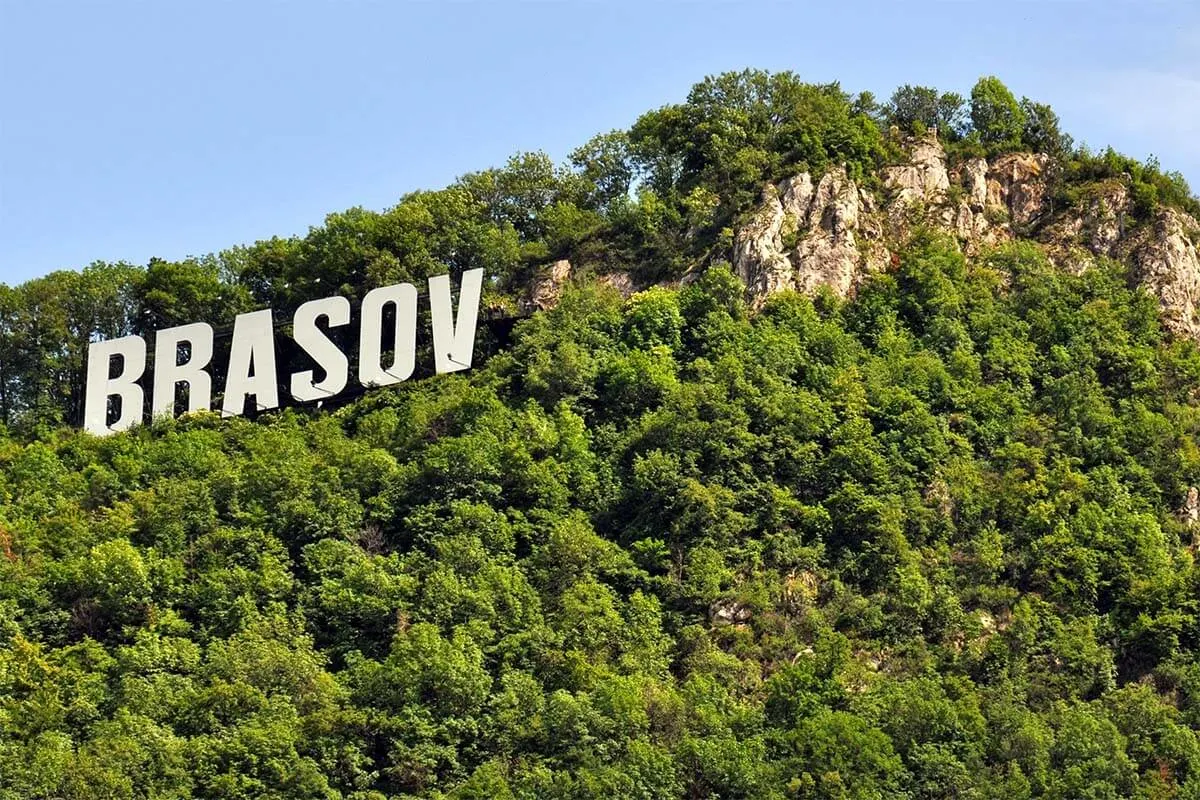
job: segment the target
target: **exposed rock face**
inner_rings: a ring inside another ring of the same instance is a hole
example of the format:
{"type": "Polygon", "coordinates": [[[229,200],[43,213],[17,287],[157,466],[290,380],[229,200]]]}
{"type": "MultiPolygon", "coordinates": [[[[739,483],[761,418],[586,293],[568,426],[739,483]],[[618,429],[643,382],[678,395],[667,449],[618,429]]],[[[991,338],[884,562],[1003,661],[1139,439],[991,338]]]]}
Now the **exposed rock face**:
{"type": "Polygon", "coordinates": [[[1136,281],[1159,298],[1166,327],[1176,334],[1200,339],[1200,223],[1184,213],[1167,209],[1132,235],[1128,229],[1134,206],[1127,182],[1117,179],[1089,188],[1088,198],[1075,208],[1054,208],[1047,178],[1053,162],[1045,154],[1009,153],[990,160],[974,157],[949,170],[943,147],[933,132],[910,143],[908,163],[886,168],[882,174],[887,200],[879,209],[873,195],[857,186],[840,167],[818,178],[806,172],[764,189],[761,205],[750,221],[734,233],[733,263],[756,307],[772,294],[789,288],[809,293],[824,285],[843,297],[850,295],[867,273],[886,268],[890,255],[886,244],[902,242],[916,221],[932,224],[954,234],[968,255],[1013,238],[1015,227],[1032,233],[1055,263],[1078,274],[1094,265],[1097,257],[1125,258],[1133,265],[1136,281]]]}
{"type": "Polygon", "coordinates": [[[1192,538],[1191,547],[1193,551],[1200,550],[1200,490],[1193,486],[1188,489],[1183,506],[1177,512],[1177,518],[1192,530],[1192,538]]]}
{"type": "Polygon", "coordinates": [[[812,292],[822,285],[829,286],[838,295],[844,297],[850,294],[861,273],[879,268],[887,256],[871,245],[883,237],[880,227],[870,216],[875,209],[872,197],[847,178],[845,170],[835,169],[827,173],[810,194],[811,180],[788,185],[783,197],[785,214],[792,214],[800,226],[800,240],[790,256],[796,267],[796,285],[803,291],[812,292]]]}
{"type": "MultiPolygon", "coordinates": [[[[524,295],[519,301],[519,308],[524,313],[549,310],[557,306],[561,299],[563,291],[574,275],[574,269],[568,260],[563,259],[554,262],[540,269],[538,274],[530,283],[524,295]]],[[[611,286],[625,299],[629,297],[639,289],[629,271],[614,271],[597,276],[596,281],[601,284],[611,286]]]]}
{"type": "Polygon", "coordinates": [[[1179,509],[1178,514],[1179,519],[1184,523],[1190,525],[1194,525],[1200,521],[1200,491],[1197,487],[1193,486],[1188,489],[1183,506],[1179,509]]]}
{"type": "Polygon", "coordinates": [[[967,161],[962,168],[962,181],[965,191],[965,203],[969,210],[976,212],[982,212],[986,208],[988,197],[988,163],[986,159],[978,158],[967,161]]]}
{"type": "MultiPolygon", "coordinates": [[[[746,286],[749,295],[760,303],[771,295],[779,291],[795,288],[792,265],[784,253],[781,234],[784,220],[784,213],[777,186],[768,186],[763,193],[761,206],[752,219],[736,233],[733,249],[733,264],[736,272],[746,286]]],[[[806,172],[801,178],[811,180],[806,172]]]]}
{"type": "Polygon", "coordinates": [[[1097,255],[1114,256],[1118,244],[1125,234],[1125,217],[1131,210],[1131,199],[1127,187],[1117,181],[1108,185],[1090,201],[1083,219],[1083,231],[1088,234],[1087,247],[1097,255]]]}
{"type": "Polygon", "coordinates": [[[884,185],[895,193],[894,202],[899,205],[909,205],[915,202],[935,202],[943,198],[950,187],[950,182],[944,150],[936,135],[936,131],[931,131],[912,145],[909,164],[889,167],[884,170],[884,185]]]}
{"type": "Polygon", "coordinates": [[[1069,209],[1059,213],[1043,227],[1039,237],[1045,244],[1052,260],[1066,270],[1078,274],[1094,266],[1096,256],[1119,258],[1129,254],[1130,243],[1126,239],[1126,219],[1132,208],[1131,198],[1127,187],[1119,181],[1110,181],[1091,191],[1089,198],[1077,209],[1069,209]]]}
{"type": "Polygon", "coordinates": [[[710,616],[711,622],[714,626],[729,625],[739,625],[747,623],[753,616],[753,612],[749,607],[733,600],[723,600],[714,602],[710,608],[710,616]]]}
{"type": "Polygon", "coordinates": [[[882,230],[875,216],[874,200],[848,178],[844,169],[836,168],[826,173],[814,186],[811,174],[803,173],[764,190],[762,204],[756,216],[735,235],[733,264],[757,305],[777,291],[791,288],[810,293],[821,286],[827,286],[840,296],[850,295],[862,272],[877,269],[886,262],[887,254],[882,245],[882,230]]]}
{"type": "Polygon", "coordinates": [[[1161,211],[1151,230],[1133,252],[1133,261],[1138,282],[1158,297],[1166,328],[1179,335],[1200,339],[1200,316],[1197,312],[1197,306],[1200,302],[1200,259],[1193,239],[1198,223],[1189,216],[1174,210],[1161,211]]]}
{"type": "Polygon", "coordinates": [[[1050,158],[1043,154],[1013,153],[998,157],[988,167],[986,205],[1006,208],[1013,223],[1024,225],[1039,217],[1045,207],[1047,195],[1044,173],[1050,158]]]}
{"type": "Polygon", "coordinates": [[[572,266],[568,260],[563,259],[553,263],[530,283],[525,297],[521,299],[519,304],[522,311],[528,313],[539,310],[548,310],[556,306],[561,298],[564,287],[571,277],[572,273],[572,266]]]}
{"type": "Polygon", "coordinates": [[[607,273],[599,278],[600,283],[610,286],[617,290],[623,298],[628,299],[637,289],[634,281],[630,273],[622,271],[617,272],[607,273]]]}
{"type": "Polygon", "coordinates": [[[972,209],[966,201],[955,208],[944,210],[942,218],[943,225],[951,229],[966,245],[968,253],[976,251],[980,245],[993,245],[1010,236],[1009,228],[992,225],[985,214],[972,209]]]}
{"type": "Polygon", "coordinates": [[[948,198],[932,198],[935,202],[928,215],[938,225],[954,233],[969,253],[973,253],[983,246],[992,246],[1010,237],[1011,232],[1006,224],[993,222],[995,208],[988,207],[988,163],[986,159],[976,158],[963,163],[949,173],[950,185],[961,189],[954,203],[948,198]]]}

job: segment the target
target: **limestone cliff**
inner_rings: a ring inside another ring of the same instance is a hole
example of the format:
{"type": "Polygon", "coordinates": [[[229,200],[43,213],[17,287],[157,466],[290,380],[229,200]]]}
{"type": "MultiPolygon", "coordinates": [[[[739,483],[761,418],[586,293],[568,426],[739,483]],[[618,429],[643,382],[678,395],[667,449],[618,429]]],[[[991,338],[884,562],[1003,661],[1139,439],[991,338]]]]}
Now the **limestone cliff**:
{"type": "MultiPolygon", "coordinates": [[[[931,225],[955,236],[966,253],[975,254],[1020,236],[1040,243],[1053,263],[1077,273],[1090,268],[1099,256],[1128,262],[1131,277],[1159,300],[1165,326],[1175,334],[1200,339],[1200,222],[1177,210],[1161,209],[1148,221],[1133,225],[1133,203],[1129,186],[1119,178],[1088,185],[1073,204],[1055,203],[1051,186],[1053,159],[1041,153],[1011,153],[988,159],[972,157],[952,166],[934,130],[905,144],[906,161],[882,169],[879,193],[859,185],[839,166],[817,176],[807,171],[763,187],[759,202],[734,230],[730,259],[754,307],[760,307],[771,295],[788,289],[811,293],[824,287],[842,297],[851,296],[867,275],[888,268],[916,224],[931,225]]],[[[543,267],[519,303],[525,312],[553,307],[573,273],[570,263],[561,260],[543,267]]],[[[639,288],[631,274],[621,271],[597,276],[626,297],[639,288]]]]}
{"type": "Polygon", "coordinates": [[[843,297],[849,294],[863,274],[884,265],[887,255],[882,245],[882,230],[872,196],[849,179],[842,168],[829,171],[815,183],[809,173],[804,173],[764,189],[761,205],[754,218],[735,235],[733,259],[738,275],[746,284],[755,303],[759,304],[776,291],[789,288],[811,293],[824,284],[843,297]]]}
{"type": "MultiPolygon", "coordinates": [[[[561,259],[541,268],[528,283],[523,294],[518,300],[518,309],[525,314],[546,310],[557,306],[566,287],[576,276],[574,268],[569,260],[561,259]]],[[[637,289],[634,279],[627,271],[606,272],[595,277],[597,282],[615,289],[624,298],[631,296],[637,289]]]]}
{"type": "Polygon", "coordinates": [[[892,198],[896,207],[911,205],[915,203],[931,203],[944,199],[951,185],[943,148],[934,131],[910,143],[908,163],[884,168],[883,175],[885,186],[894,193],[892,198]]]}
{"type": "Polygon", "coordinates": [[[1174,210],[1163,210],[1158,215],[1152,227],[1140,235],[1132,250],[1132,258],[1135,278],[1143,286],[1158,297],[1166,326],[1176,334],[1200,340],[1200,318],[1197,313],[1197,307],[1200,303],[1200,260],[1195,243],[1199,226],[1196,220],[1187,215],[1174,210]]]}
{"type": "Polygon", "coordinates": [[[1118,179],[1089,187],[1083,199],[1069,207],[1056,206],[1049,186],[1053,160],[1041,153],[1010,153],[990,159],[973,158],[951,167],[935,131],[907,143],[907,161],[882,170],[882,199],[858,185],[837,167],[818,177],[806,172],[764,188],[759,205],[735,232],[731,262],[757,307],[773,293],[787,289],[811,292],[823,285],[842,297],[851,295],[865,276],[890,264],[890,248],[899,248],[916,223],[932,225],[955,235],[967,254],[1022,236],[1040,242],[1053,262],[1072,271],[1086,270],[1100,255],[1129,262],[1134,280],[1159,299],[1165,325],[1176,334],[1200,338],[1200,256],[1197,251],[1200,223],[1183,212],[1162,208],[1148,224],[1131,227],[1132,203],[1128,186],[1118,179]]]}
{"type": "Polygon", "coordinates": [[[572,266],[568,260],[562,259],[551,264],[534,276],[528,286],[525,295],[519,300],[519,307],[524,314],[540,310],[546,310],[557,305],[562,293],[572,274],[572,266]]]}

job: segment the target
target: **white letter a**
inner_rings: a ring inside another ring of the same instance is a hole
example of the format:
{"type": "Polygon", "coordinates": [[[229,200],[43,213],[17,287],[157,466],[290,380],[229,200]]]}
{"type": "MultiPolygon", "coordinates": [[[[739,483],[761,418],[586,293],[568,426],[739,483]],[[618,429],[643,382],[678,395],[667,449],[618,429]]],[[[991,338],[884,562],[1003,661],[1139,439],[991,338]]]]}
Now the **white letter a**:
{"type": "Polygon", "coordinates": [[[272,314],[270,309],[236,315],[234,327],[221,416],[226,417],[244,414],[245,397],[254,394],[257,408],[261,411],[275,408],[279,405],[272,314]],[[254,374],[250,374],[252,366],[254,374]]]}

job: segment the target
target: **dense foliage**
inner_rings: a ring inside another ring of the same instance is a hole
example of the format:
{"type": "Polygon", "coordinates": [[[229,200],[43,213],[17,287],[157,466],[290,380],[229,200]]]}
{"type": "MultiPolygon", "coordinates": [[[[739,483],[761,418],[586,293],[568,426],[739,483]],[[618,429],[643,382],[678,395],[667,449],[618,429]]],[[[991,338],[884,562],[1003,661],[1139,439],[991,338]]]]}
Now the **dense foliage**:
{"type": "MultiPolygon", "coordinates": [[[[581,280],[554,310],[520,321],[507,345],[474,370],[379,389],[328,415],[292,408],[251,421],[198,414],[98,440],[64,426],[78,400],[75,374],[91,337],[233,314],[451,269],[486,266],[497,306],[541,258],[570,251],[666,275],[718,237],[760,180],[796,166],[889,158],[877,103],[783,77],[749,73],[706,80],[688,99],[581,147],[568,169],[533,154],[404,200],[391,211],[336,214],[302,240],[273,240],[204,260],[61,272],[0,294],[0,599],[0,799],[33,798],[1119,798],[1200,798],[1200,536],[1176,511],[1200,476],[1200,351],[1162,333],[1155,303],[1111,261],[1076,277],[1052,268],[1035,245],[1016,243],[967,262],[953,243],[918,231],[891,271],[873,277],[852,302],[782,293],[751,315],[738,282],[721,262],[681,289],[653,288],[628,298],[581,280]]],[[[1052,117],[988,83],[980,90],[995,143],[1057,127],[1052,117]]],[[[912,90],[892,102],[914,124],[969,116],[946,95],[912,90]]],[[[1138,165],[1149,186],[1162,177],[1155,165],[1138,165]]]]}
{"type": "Polygon", "coordinates": [[[101,440],[65,430],[31,443],[3,442],[0,539],[0,796],[9,797],[822,797],[1195,797],[1200,790],[1200,665],[1192,536],[1170,513],[1200,473],[1195,398],[1200,362],[1194,347],[1163,344],[1152,299],[1127,289],[1115,264],[1074,278],[1049,268],[1034,248],[1015,247],[969,267],[949,245],[919,240],[899,266],[847,305],[786,295],[750,318],[732,275],[718,267],[683,291],[651,290],[628,300],[586,288],[519,326],[512,347],[467,378],[445,376],[370,395],[326,418],[289,411],[258,423],[202,416],[101,440]]]}

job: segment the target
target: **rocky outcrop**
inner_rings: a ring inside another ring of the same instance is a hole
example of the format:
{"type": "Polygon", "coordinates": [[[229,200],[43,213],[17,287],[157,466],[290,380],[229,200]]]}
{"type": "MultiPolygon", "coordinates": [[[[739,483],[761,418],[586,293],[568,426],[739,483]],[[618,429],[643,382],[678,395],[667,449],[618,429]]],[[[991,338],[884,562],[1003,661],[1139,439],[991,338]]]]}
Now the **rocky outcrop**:
{"type": "Polygon", "coordinates": [[[1082,232],[1086,237],[1087,248],[1096,255],[1114,256],[1117,252],[1117,246],[1125,235],[1126,216],[1133,210],[1129,190],[1123,183],[1113,181],[1107,184],[1090,199],[1082,219],[1082,232]]]}
{"type": "Polygon", "coordinates": [[[809,293],[824,285],[843,297],[851,295],[866,274],[889,266],[888,244],[902,244],[915,223],[931,224],[955,235],[968,255],[1011,239],[1017,231],[1042,243],[1050,259],[1069,271],[1080,272],[1090,268],[1098,257],[1118,258],[1131,263],[1135,280],[1159,299],[1165,324],[1175,334],[1200,339],[1200,256],[1197,251],[1200,223],[1180,211],[1162,210],[1153,221],[1131,232],[1133,205],[1128,182],[1115,179],[1088,187],[1085,197],[1068,208],[1054,206],[1050,186],[1051,158],[1041,153],[1010,153],[990,159],[970,158],[950,170],[942,145],[934,132],[908,143],[908,161],[883,170],[884,200],[880,208],[873,195],[849,179],[844,168],[834,168],[818,178],[806,172],[765,188],[758,209],[734,234],[733,264],[756,307],[772,294],[787,288],[809,293]]]}
{"type": "Polygon", "coordinates": [[[1191,532],[1191,541],[1190,546],[1193,551],[1200,550],[1200,489],[1192,485],[1187,492],[1183,506],[1176,513],[1178,518],[1191,532]]]}
{"type": "Polygon", "coordinates": [[[1153,225],[1142,234],[1141,240],[1134,249],[1132,259],[1137,282],[1158,297],[1165,326],[1177,335],[1200,339],[1200,318],[1197,308],[1200,303],[1200,261],[1195,242],[1198,223],[1189,216],[1174,210],[1163,210],[1158,215],[1153,225]]]}
{"type": "Polygon", "coordinates": [[[956,202],[946,202],[936,213],[936,222],[956,235],[968,253],[973,253],[986,246],[993,246],[1011,237],[1011,230],[1004,220],[1007,216],[1007,210],[989,205],[988,184],[989,165],[986,159],[976,158],[967,160],[950,173],[951,185],[959,188],[956,202]]]}
{"type": "Polygon", "coordinates": [[[1190,486],[1187,492],[1183,506],[1178,510],[1177,515],[1180,521],[1189,526],[1197,524],[1200,520],[1200,489],[1194,486],[1190,486]]]}
{"type": "Polygon", "coordinates": [[[629,272],[621,271],[602,274],[598,279],[601,284],[609,286],[616,290],[623,298],[627,299],[638,290],[633,278],[629,272]]]}
{"type": "Polygon", "coordinates": [[[710,607],[710,621],[713,626],[741,625],[750,621],[753,616],[753,612],[748,606],[731,599],[715,601],[710,607]]]}
{"type": "MultiPolygon", "coordinates": [[[[562,259],[542,267],[530,282],[524,294],[518,301],[518,308],[525,314],[549,310],[557,306],[567,285],[576,274],[569,260],[562,259]]],[[[595,276],[596,283],[613,287],[624,299],[629,297],[639,289],[631,273],[623,271],[614,271],[595,276]]]]}
{"type": "MultiPolygon", "coordinates": [[[[759,207],[734,234],[733,265],[756,308],[782,289],[812,293],[825,286],[840,297],[849,297],[867,274],[887,268],[892,258],[887,243],[902,243],[912,222],[922,219],[954,234],[969,254],[1012,238],[1014,224],[1032,229],[1051,259],[1065,269],[1078,273],[1091,267],[1099,256],[1128,261],[1134,281],[1158,298],[1165,327],[1174,334],[1200,340],[1200,222],[1173,208],[1160,210],[1154,219],[1130,231],[1133,208],[1129,186],[1118,178],[1090,187],[1074,208],[1053,209],[1046,180],[1047,156],[1017,152],[991,160],[971,159],[948,171],[942,146],[929,136],[913,145],[911,163],[888,168],[883,179],[888,198],[881,209],[872,194],[858,186],[842,168],[833,168],[817,179],[807,172],[765,187],[759,207]]],[[[558,260],[542,268],[518,303],[524,313],[554,308],[574,274],[570,261],[558,260]]],[[[640,287],[628,272],[612,272],[597,277],[627,298],[640,287]]]]}
{"type": "Polygon", "coordinates": [[[1038,219],[1046,208],[1047,192],[1045,172],[1050,158],[1043,154],[1021,153],[1011,153],[999,157],[988,163],[986,206],[1006,210],[1012,223],[1026,225],[1038,219]]]}
{"type": "Polygon", "coordinates": [[[862,273],[876,270],[885,263],[886,251],[882,249],[882,230],[873,217],[875,211],[873,198],[848,179],[844,170],[836,169],[827,173],[810,192],[811,181],[792,182],[783,195],[784,215],[792,215],[799,228],[796,247],[789,255],[796,268],[796,285],[803,291],[814,291],[821,286],[829,286],[839,297],[849,295],[862,273]]]}
{"type": "Polygon", "coordinates": [[[883,173],[884,185],[894,194],[893,201],[897,206],[937,202],[944,198],[951,185],[944,150],[934,130],[912,143],[907,164],[885,168],[883,173]]]}
{"type": "Polygon", "coordinates": [[[572,266],[568,260],[563,259],[554,262],[541,270],[528,286],[525,296],[519,302],[519,308],[525,313],[541,310],[548,310],[556,306],[561,298],[562,292],[573,274],[572,266]]]}
{"type": "Polygon", "coordinates": [[[737,232],[734,242],[733,266],[746,285],[752,299],[759,304],[772,294],[784,289],[812,292],[825,285],[842,298],[851,294],[862,274],[879,268],[886,263],[887,252],[882,245],[882,229],[877,219],[873,198],[848,178],[844,169],[834,168],[815,183],[808,172],[764,188],[761,206],[751,220],[737,232]]]}
{"type": "MultiPolygon", "coordinates": [[[[733,247],[733,266],[746,287],[749,296],[761,302],[771,295],[783,290],[796,288],[792,265],[784,251],[782,235],[785,218],[778,187],[770,185],[764,189],[760,206],[753,216],[736,234],[733,247]]],[[[801,178],[812,181],[806,172],[801,178]]]]}
{"type": "Polygon", "coordinates": [[[964,204],[971,212],[981,212],[985,210],[988,202],[988,176],[989,166],[987,160],[983,158],[976,158],[966,161],[963,165],[961,171],[961,182],[965,191],[964,204]]]}
{"type": "Polygon", "coordinates": [[[788,289],[810,292],[825,285],[844,298],[852,293],[865,274],[887,267],[891,257],[886,243],[902,241],[913,223],[921,219],[955,233],[969,253],[1011,238],[1009,219],[1025,224],[1043,214],[1046,196],[1044,156],[1021,154],[1003,157],[992,163],[983,158],[970,159],[951,172],[944,150],[934,131],[909,142],[908,162],[885,168],[883,178],[886,200],[880,209],[873,195],[857,186],[842,168],[833,168],[818,180],[806,172],[765,188],[759,208],[734,236],[733,263],[755,305],[760,305],[773,293],[788,289]]]}
{"type": "Polygon", "coordinates": [[[1131,244],[1127,239],[1127,218],[1133,209],[1128,188],[1121,181],[1110,181],[1090,189],[1087,196],[1077,208],[1062,210],[1044,225],[1039,236],[1052,260],[1066,270],[1078,274],[1094,266],[1096,256],[1119,258],[1128,256],[1131,244]]]}
{"type": "Polygon", "coordinates": [[[893,215],[915,206],[925,206],[931,213],[931,219],[954,231],[968,243],[989,235],[996,239],[1006,220],[1021,225],[1030,224],[1046,211],[1047,191],[1045,174],[1049,158],[1040,154],[1017,153],[1001,156],[990,162],[983,158],[968,159],[954,170],[949,170],[944,149],[933,133],[910,144],[908,163],[886,168],[883,173],[884,185],[890,195],[888,206],[893,215]],[[951,199],[951,187],[959,189],[951,199]]]}

